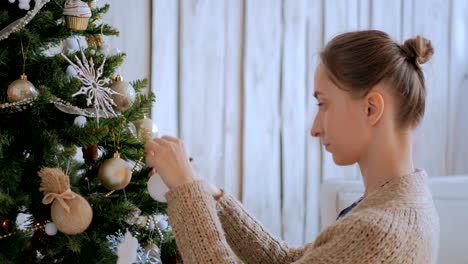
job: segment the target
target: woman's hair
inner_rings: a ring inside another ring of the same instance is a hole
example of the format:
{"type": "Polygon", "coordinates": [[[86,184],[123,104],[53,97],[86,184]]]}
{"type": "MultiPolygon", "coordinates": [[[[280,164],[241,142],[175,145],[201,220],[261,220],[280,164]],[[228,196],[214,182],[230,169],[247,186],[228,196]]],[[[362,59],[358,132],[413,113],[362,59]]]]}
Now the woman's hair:
{"type": "Polygon", "coordinates": [[[383,81],[389,83],[392,89],[392,93],[397,100],[397,113],[398,122],[401,127],[416,127],[424,115],[426,91],[424,77],[420,65],[425,63],[432,57],[434,50],[429,40],[419,36],[406,40],[402,46],[390,38],[388,34],[377,30],[369,30],[345,33],[337,36],[326,45],[320,54],[321,61],[325,68],[331,80],[341,89],[348,91],[355,97],[360,97],[366,95],[372,87],[383,81]]]}

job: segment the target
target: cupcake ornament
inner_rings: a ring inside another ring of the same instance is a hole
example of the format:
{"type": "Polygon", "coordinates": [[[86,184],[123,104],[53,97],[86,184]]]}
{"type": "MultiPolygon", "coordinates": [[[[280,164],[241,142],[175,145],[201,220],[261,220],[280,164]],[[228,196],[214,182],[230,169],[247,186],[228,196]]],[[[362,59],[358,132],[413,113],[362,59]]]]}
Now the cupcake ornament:
{"type": "Polygon", "coordinates": [[[88,23],[91,16],[91,9],[88,4],[82,1],[78,0],[69,0],[65,5],[64,10],[64,14],[68,28],[75,31],[83,31],[87,29],[88,23]]]}

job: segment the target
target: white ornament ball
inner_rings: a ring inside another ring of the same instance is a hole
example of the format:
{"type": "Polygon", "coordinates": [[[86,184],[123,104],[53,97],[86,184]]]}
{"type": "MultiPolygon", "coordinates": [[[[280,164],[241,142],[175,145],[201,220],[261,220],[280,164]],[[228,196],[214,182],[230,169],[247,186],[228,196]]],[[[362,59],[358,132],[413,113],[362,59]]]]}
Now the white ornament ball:
{"type": "Polygon", "coordinates": [[[155,200],[164,203],[168,202],[164,196],[169,190],[169,189],[165,184],[159,174],[153,174],[155,175],[151,176],[147,183],[148,191],[151,197],[155,200]]]}
{"type": "Polygon", "coordinates": [[[66,51],[69,53],[74,53],[80,50],[80,46],[83,50],[86,49],[88,46],[85,36],[70,36],[72,37],[68,37],[65,41],[66,51]]]}
{"type": "Polygon", "coordinates": [[[45,225],[45,233],[50,236],[53,236],[57,234],[57,229],[56,225],[52,222],[50,222],[45,225]]]}
{"type": "Polygon", "coordinates": [[[85,116],[77,116],[74,121],[74,125],[78,126],[78,127],[82,128],[86,126],[87,120],[85,116]]]}
{"type": "Polygon", "coordinates": [[[69,78],[70,79],[74,78],[78,74],[76,70],[73,66],[69,65],[66,70],[66,73],[69,78]]]}
{"type": "Polygon", "coordinates": [[[19,8],[25,10],[29,10],[30,8],[30,0],[19,0],[19,8]]]}
{"type": "Polygon", "coordinates": [[[164,230],[166,230],[167,229],[169,225],[167,220],[167,216],[166,216],[159,214],[160,215],[156,215],[155,220],[156,218],[156,222],[159,228],[159,229],[164,230]]]}

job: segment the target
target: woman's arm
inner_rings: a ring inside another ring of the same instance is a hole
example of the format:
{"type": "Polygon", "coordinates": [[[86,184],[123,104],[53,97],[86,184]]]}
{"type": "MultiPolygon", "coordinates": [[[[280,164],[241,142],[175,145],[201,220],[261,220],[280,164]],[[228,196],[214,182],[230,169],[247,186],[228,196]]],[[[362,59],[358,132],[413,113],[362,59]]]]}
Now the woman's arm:
{"type": "Polygon", "coordinates": [[[270,233],[251,215],[244,208],[235,198],[229,195],[224,195],[217,203],[217,207],[218,215],[221,221],[222,226],[225,232],[227,241],[233,250],[244,263],[290,263],[299,259],[303,254],[304,248],[291,248],[283,241],[274,236],[270,233]]]}
{"type": "MultiPolygon", "coordinates": [[[[146,164],[158,171],[166,185],[171,189],[166,196],[168,203],[168,214],[182,257],[186,263],[236,263],[236,257],[227,242],[224,231],[217,213],[216,202],[204,184],[200,181],[195,181],[196,174],[188,160],[183,142],[176,138],[165,137],[161,138],[155,138],[146,142],[146,164]]],[[[300,251],[290,250],[284,243],[274,238],[269,234],[232,199],[226,198],[219,202],[221,206],[220,214],[228,232],[228,239],[243,259],[248,263],[289,263],[294,260],[300,251]]]]}
{"type": "Polygon", "coordinates": [[[298,259],[302,253],[302,249],[291,249],[283,242],[275,238],[270,234],[252,217],[242,207],[235,199],[227,195],[216,202],[202,181],[195,181],[174,188],[167,194],[169,219],[175,234],[176,240],[184,262],[189,263],[236,263],[236,258],[231,246],[244,263],[290,263],[298,259]]]}
{"type": "Polygon", "coordinates": [[[216,213],[216,208],[215,201],[200,181],[195,181],[178,186],[170,190],[166,195],[168,206],[168,211],[169,221],[174,232],[178,248],[184,263],[214,263],[218,264],[237,263],[235,255],[227,243],[218,217],[216,213]]]}

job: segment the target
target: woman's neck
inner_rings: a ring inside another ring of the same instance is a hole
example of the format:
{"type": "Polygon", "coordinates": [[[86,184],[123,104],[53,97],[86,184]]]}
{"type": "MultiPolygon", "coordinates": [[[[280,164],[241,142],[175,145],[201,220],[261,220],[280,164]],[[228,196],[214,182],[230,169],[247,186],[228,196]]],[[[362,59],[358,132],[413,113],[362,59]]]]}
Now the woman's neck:
{"type": "Polygon", "coordinates": [[[367,153],[362,157],[358,163],[363,177],[365,188],[365,197],[386,183],[402,176],[407,175],[415,171],[412,158],[412,142],[410,133],[408,133],[397,135],[394,133],[383,133],[383,136],[381,135],[371,143],[367,153]]]}

